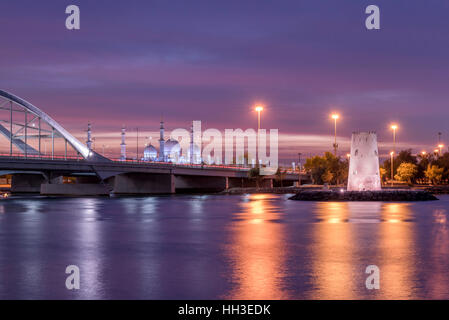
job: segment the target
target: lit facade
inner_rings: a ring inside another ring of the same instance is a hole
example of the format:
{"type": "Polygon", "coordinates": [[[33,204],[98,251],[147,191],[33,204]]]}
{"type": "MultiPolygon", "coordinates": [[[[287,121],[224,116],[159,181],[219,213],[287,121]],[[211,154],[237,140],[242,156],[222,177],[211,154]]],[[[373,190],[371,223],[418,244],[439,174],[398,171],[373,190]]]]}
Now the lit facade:
{"type": "Polygon", "coordinates": [[[350,160],[347,191],[370,191],[381,190],[380,174],[379,169],[379,162],[377,140],[377,134],[374,132],[360,132],[352,134],[350,160]]]}

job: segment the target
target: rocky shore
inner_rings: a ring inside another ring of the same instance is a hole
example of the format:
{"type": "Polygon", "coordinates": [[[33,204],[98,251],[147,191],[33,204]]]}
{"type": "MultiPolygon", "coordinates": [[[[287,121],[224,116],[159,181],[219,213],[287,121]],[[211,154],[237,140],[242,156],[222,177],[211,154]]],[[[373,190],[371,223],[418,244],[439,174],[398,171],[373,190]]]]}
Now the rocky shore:
{"type": "Polygon", "coordinates": [[[271,193],[274,194],[295,194],[301,191],[301,189],[296,187],[276,187],[274,188],[231,188],[227,190],[220,192],[220,194],[236,195],[249,194],[271,193]]]}
{"type": "Polygon", "coordinates": [[[387,189],[379,191],[352,191],[330,190],[302,190],[290,198],[291,200],[306,201],[424,201],[439,200],[433,194],[423,190],[390,190],[387,189]]]}

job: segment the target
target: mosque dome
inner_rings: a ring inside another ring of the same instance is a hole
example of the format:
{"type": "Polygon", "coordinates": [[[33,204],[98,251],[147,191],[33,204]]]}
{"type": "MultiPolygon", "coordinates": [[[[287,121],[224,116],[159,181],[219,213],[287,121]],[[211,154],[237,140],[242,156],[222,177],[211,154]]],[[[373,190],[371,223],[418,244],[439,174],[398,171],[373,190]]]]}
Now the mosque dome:
{"type": "Polygon", "coordinates": [[[155,147],[150,144],[151,145],[146,146],[144,150],[144,161],[156,161],[157,159],[157,151],[155,147]]]}
{"type": "Polygon", "coordinates": [[[164,146],[164,150],[165,156],[168,160],[169,161],[173,162],[177,162],[179,159],[181,155],[181,147],[178,141],[177,141],[173,139],[169,139],[165,142],[164,146]]]}

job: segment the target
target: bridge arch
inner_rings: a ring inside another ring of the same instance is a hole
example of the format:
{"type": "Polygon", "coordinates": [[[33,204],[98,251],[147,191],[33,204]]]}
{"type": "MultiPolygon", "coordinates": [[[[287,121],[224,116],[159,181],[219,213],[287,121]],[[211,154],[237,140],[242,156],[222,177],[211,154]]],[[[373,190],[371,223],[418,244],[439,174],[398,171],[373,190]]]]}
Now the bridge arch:
{"type": "Polygon", "coordinates": [[[9,129],[0,124],[0,133],[10,141],[10,153],[12,156],[12,147],[13,145],[26,155],[38,155],[42,155],[40,148],[41,128],[41,120],[52,129],[50,133],[53,143],[52,148],[52,156],[54,153],[54,141],[55,135],[63,138],[66,143],[66,156],[67,154],[67,143],[80,155],[85,159],[91,161],[108,161],[108,159],[91,150],[72,135],[57,122],[43,111],[25,100],[11,93],[0,89],[0,109],[6,110],[10,112],[10,117],[9,121],[1,121],[10,125],[9,129]],[[30,124],[37,119],[39,126],[39,150],[36,150],[27,144],[27,131],[32,129],[36,130],[35,126],[31,127],[30,124]],[[25,112],[25,124],[13,123],[13,112],[25,112]],[[20,136],[13,134],[13,125],[19,125],[21,134],[20,136]],[[32,116],[31,121],[27,116],[32,116]]]}

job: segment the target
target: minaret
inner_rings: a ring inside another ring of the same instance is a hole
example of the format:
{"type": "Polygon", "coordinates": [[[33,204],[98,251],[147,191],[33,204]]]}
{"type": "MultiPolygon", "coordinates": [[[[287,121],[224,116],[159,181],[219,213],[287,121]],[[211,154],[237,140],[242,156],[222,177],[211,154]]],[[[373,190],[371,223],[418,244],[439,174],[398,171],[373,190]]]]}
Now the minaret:
{"type": "Polygon", "coordinates": [[[165,162],[165,154],[164,150],[165,145],[164,134],[164,124],[163,119],[161,119],[160,126],[160,134],[159,145],[160,143],[159,152],[159,161],[164,162],[165,162]]]}
{"type": "Polygon", "coordinates": [[[193,123],[192,123],[190,135],[190,164],[193,164],[194,162],[194,142],[193,123]]]}
{"type": "Polygon", "coordinates": [[[125,161],[126,159],[126,145],[125,141],[126,129],[123,125],[121,135],[121,155],[120,160],[125,161]]]}
{"type": "Polygon", "coordinates": [[[91,129],[91,125],[92,124],[88,123],[87,135],[87,139],[86,143],[89,150],[90,151],[92,151],[92,142],[91,129]]]}

